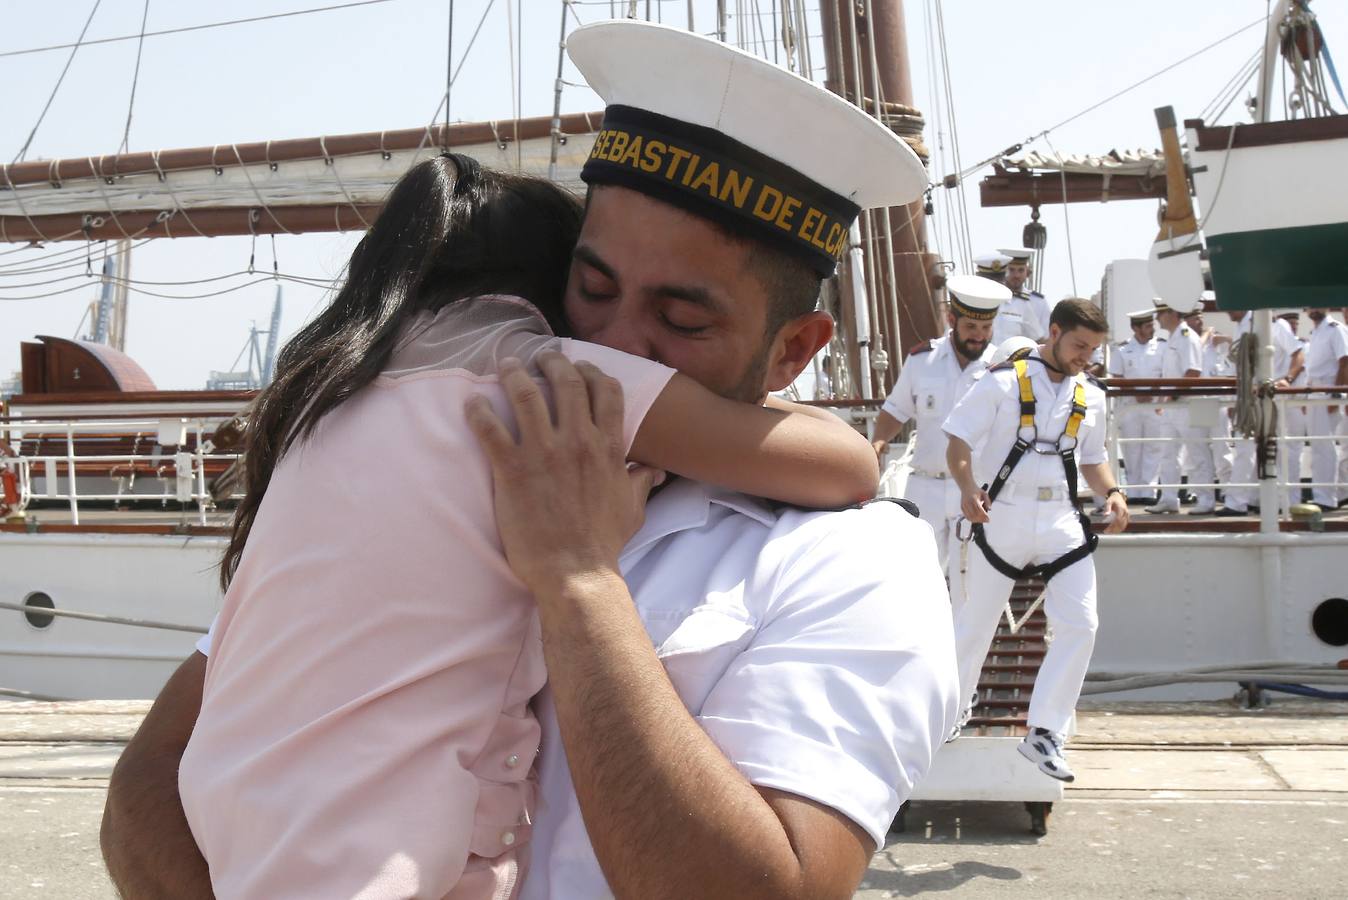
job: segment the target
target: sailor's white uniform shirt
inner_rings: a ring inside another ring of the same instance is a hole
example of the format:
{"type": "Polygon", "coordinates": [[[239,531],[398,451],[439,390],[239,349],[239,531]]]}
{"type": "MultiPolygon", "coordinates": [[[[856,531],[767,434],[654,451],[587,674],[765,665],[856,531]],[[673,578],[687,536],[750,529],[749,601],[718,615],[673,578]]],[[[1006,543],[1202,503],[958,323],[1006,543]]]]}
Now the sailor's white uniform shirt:
{"type": "Polygon", "coordinates": [[[947,442],[941,428],[943,422],[960,397],[986,372],[993,353],[993,344],[989,344],[979,359],[970,361],[962,370],[952,342],[951,333],[931,342],[931,351],[910,353],[893,388],[881,408],[902,423],[917,420],[911,467],[920,474],[936,475],[947,473],[946,454],[947,442]]]}
{"type": "Polygon", "coordinates": [[[1041,321],[1029,297],[1024,295],[1015,295],[1001,304],[993,323],[992,345],[999,345],[1011,337],[1022,336],[1038,341],[1047,336],[1048,326],[1047,321],[1041,321]]]}
{"type": "Polygon", "coordinates": [[[1149,379],[1161,377],[1162,365],[1162,355],[1167,342],[1161,339],[1154,338],[1143,344],[1134,337],[1117,345],[1111,357],[1110,375],[1130,379],[1149,379]]]}
{"type": "Polygon", "coordinates": [[[1201,374],[1204,367],[1203,348],[1200,340],[1196,334],[1187,324],[1181,323],[1170,335],[1166,341],[1162,355],[1161,370],[1161,378],[1182,378],[1191,370],[1201,374]]]}
{"type": "Polygon", "coordinates": [[[1030,291],[1025,295],[1029,299],[1030,305],[1039,324],[1043,331],[1039,337],[1043,338],[1048,336],[1048,330],[1052,312],[1052,306],[1045,296],[1037,291],[1030,291]]]}
{"type": "MultiPolygon", "coordinates": [[[[1005,461],[1016,439],[1020,417],[1019,386],[1013,366],[994,367],[958,402],[942,427],[947,435],[959,438],[975,449],[974,464],[975,479],[981,485],[989,484],[1005,461]]],[[[1044,365],[1031,361],[1027,368],[1036,400],[1035,420],[1039,441],[1054,444],[1065,429],[1071,406],[1075,383],[1079,381],[1085,385],[1086,413],[1078,432],[1076,456],[1079,466],[1106,462],[1105,433],[1105,392],[1083,374],[1054,383],[1044,365]]],[[[1032,487],[1064,487],[1065,481],[1062,461],[1055,453],[1026,452],[1007,481],[1032,487]]]]}
{"type": "MultiPolygon", "coordinates": [[[[1292,330],[1290,324],[1281,318],[1274,318],[1271,335],[1274,352],[1272,367],[1272,376],[1274,380],[1284,379],[1289,374],[1291,356],[1301,348],[1301,342],[1292,330]]],[[[1253,322],[1253,312],[1247,312],[1239,324],[1235,336],[1237,340],[1252,332],[1253,322]]]]}
{"type": "MultiPolygon", "coordinates": [[[[753,785],[786,791],[825,804],[860,825],[880,847],[893,816],[927,769],[957,713],[958,684],[949,603],[930,528],[893,502],[878,501],[860,509],[824,513],[774,509],[765,502],[687,481],[676,481],[650,501],[644,526],[619,559],[640,616],[681,700],[725,755],[753,785]]],[[[544,733],[538,769],[543,803],[533,834],[531,865],[522,890],[522,900],[567,900],[611,897],[589,842],[568,769],[550,697],[546,688],[535,704],[544,733]]]]}
{"type": "Polygon", "coordinates": [[[1334,386],[1337,382],[1339,360],[1348,354],[1348,327],[1327,315],[1314,329],[1311,333],[1305,361],[1310,385],[1319,387],[1334,386]]]}

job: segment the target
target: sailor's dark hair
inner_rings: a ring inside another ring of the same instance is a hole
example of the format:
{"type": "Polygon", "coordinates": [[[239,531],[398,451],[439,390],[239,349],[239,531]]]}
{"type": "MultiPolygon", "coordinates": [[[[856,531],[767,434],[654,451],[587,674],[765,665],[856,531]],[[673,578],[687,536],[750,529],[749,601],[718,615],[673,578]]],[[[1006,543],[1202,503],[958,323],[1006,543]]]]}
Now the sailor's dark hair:
{"type": "Polygon", "coordinates": [[[1063,333],[1077,328],[1084,328],[1093,332],[1107,334],[1109,330],[1108,322],[1100,308],[1090,301],[1082,298],[1068,298],[1059,302],[1052,311],[1050,318],[1050,325],[1057,325],[1063,333]]]}
{"type": "Polygon", "coordinates": [[[448,153],[414,165],[391,190],[378,217],[351,254],[342,285],[325,309],[288,342],[279,355],[273,382],[258,395],[249,414],[244,460],[245,495],[234,516],[230,541],[221,563],[220,583],[226,590],[236,571],[275,466],[294,443],[311,432],[323,416],[371,382],[385,368],[406,323],[418,313],[486,294],[514,294],[534,304],[557,335],[570,336],[562,307],[565,285],[582,215],[579,199],[547,180],[482,168],[467,155],[448,153]]]}

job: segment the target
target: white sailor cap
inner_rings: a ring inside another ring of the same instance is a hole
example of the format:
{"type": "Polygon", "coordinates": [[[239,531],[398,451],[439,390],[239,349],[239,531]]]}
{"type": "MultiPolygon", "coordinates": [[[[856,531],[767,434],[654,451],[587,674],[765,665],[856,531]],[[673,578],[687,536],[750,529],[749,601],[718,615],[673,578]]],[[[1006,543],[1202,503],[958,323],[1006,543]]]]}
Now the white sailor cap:
{"type": "Polygon", "coordinates": [[[1294,317],[1299,318],[1302,312],[1300,308],[1286,308],[1284,309],[1275,309],[1273,313],[1274,318],[1290,318],[1294,317]]]}
{"type": "Polygon", "coordinates": [[[1004,256],[1008,257],[1011,261],[1024,263],[1028,264],[1032,259],[1036,251],[1033,248],[998,248],[998,252],[1004,256]]]}
{"type": "Polygon", "coordinates": [[[1187,316],[1199,311],[1203,308],[1198,297],[1186,302],[1168,302],[1159,297],[1153,297],[1156,313],[1172,311],[1182,316],[1187,316]]]}
{"type": "Polygon", "coordinates": [[[1127,313],[1127,315],[1132,324],[1140,324],[1154,320],[1157,309],[1150,307],[1127,313]]]}
{"type": "Polygon", "coordinates": [[[847,232],[861,209],[903,205],[921,196],[929,181],[924,166],[910,146],[875,118],[818,85],[733,46],[672,27],[616,19],[580,27],[568,36],[568,53],[588,83],[607,104],[604,120],[581,176],[587,184],[615,185],[639,191],[801,257],[822,276],[830,275],[847,244],[847,232]]]}
{"type": "Polygon", "coordinates": [[[1036,341],[1021,334],[1007,339],[996,347],[990,361],[990,365],[997,365],[1005,361],[1014,353],[1023,349],[1031,349],[1038,346],[1036,341]]]}
{"type": "Polygon", "coordinates": [[[1013,259],[1001,253],[991,253],[975,257],[973,261],[979,275],[1001,274],[1013,259]]]}
{"type": "Polygon", "coordinates": [[[978,320],[988,321],[994,319],[1001,305],[1013,295],[1005,285],[984,277],[967,275],[955,275],[948,278],[945,285],[948,295],[951,310],[958,315],[978,320]]]}

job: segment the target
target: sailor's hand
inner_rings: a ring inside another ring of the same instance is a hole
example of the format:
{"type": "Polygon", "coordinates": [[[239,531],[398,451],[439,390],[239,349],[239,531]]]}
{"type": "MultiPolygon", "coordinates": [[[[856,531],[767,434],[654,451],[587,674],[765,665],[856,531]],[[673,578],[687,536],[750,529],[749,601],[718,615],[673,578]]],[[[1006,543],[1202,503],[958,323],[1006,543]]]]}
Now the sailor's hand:
{"type": "Polygon", "coordinates": [[[622,389],[619,383],[590,366],[577,367],[559,353],[546,353],[538,361],[553,391],[555,418],[550,412],[542,389],[514,359],[501,365],[501,382],[518,422],[519,440],[514,438],[483,396],[471,398],[466,407],[467,422],[484,449],[492,468],[498,529],[509,565],[535,595],[553,594],[559,586],[618,573],[618,555],[643,522],[647,495],[664,474],[645,467],[629,468],[624,458],[622,389]]]}
{"type": "Polygon", "coordinates": [[[882,440],[872,440],[872,446],[876,454],[878,459],[882,461],[889,448],[889,442],[882,440]]]}
{"type": "Polygon", "coordinates": [[[1126,501],[1123,494],[1116,491],[1108,496],[1105,504],[1108,521],[1104,532],[1111,534],[1122,532],[1129,524],[1130,516],[1126,501]]]}
{"type": "Polygon", "coordinates": [[[961,493],[961,512],[970,523],[987,523],[990,519],[991,501],[986,491],[979,488],[975,493],[961,493]]]}

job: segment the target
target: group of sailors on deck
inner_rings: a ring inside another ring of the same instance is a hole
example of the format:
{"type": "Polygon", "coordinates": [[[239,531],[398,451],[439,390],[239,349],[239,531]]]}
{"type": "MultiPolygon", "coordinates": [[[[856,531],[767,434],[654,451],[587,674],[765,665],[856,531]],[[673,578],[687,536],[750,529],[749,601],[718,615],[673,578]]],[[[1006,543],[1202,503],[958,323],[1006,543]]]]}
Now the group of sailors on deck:
{"type": "MultiPolygon", "coordinates": [[[[1149,503],[1148,513],[1179,513],[1181,506],[1181,476],[1191,485],[1192,515],[1242,516],[1258,510],[1253,440],[1233,436],[1230,415],[1192,416],[1184,403],[1156,404],[1154,396],[1117,397],[1115,405],[1128,501],[1149,503]],[[1221,490],[1222,506],[1217,505],[1217,490],[1221,490]]],[[[1233,338],[1205,325],[1201,304],[1179,309],[1158,301],[1155,306],[1128,314],[1133,337],[1116,344],[1109,367],[1110,375],[1128,379],[1192,379],[1237,376],[1232,347],[1252,333],[1253,312],[1232,310],[1228,314],[1237,327],[1233,338]],[[1163,337],[1156,334],[1158,325],[1168,333],[1163,337]]],[[[1323,510],[1335,509],[1348,499],[1348,445],[1343,408],[1326,402],[1310,393],[1303,406],[1291,395],[1284,401],[1279,431],[1283,436],[1289,506],[1308,500],[1323,510]],[[1303,466],[1303,451],[1309,452],[1310,467],[1303,466]],[[1301,488],[1307,473],[1312,486],[1301,488]]],[[[1348,388],[1348,326],[1329,309],[1307,309],[1306,316],[1312,326],[1302,334],[1300,310],[1276,310],[1271,338],[1274,350],[1271,377],[1280,388],[1348,388]]]]}

